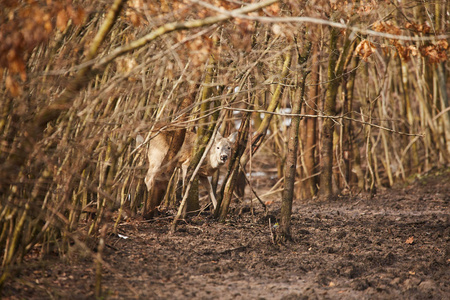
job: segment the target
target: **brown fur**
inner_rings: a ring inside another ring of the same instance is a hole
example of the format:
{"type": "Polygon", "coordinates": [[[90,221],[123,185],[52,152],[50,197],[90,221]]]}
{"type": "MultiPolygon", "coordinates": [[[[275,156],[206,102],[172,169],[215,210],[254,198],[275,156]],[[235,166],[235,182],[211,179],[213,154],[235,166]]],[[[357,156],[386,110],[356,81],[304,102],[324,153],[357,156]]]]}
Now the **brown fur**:
{"type": "MultiPolygon", "coordinates": [[[[195,133],[191,132],[186,132],[185,137],[180,150],[176,152],[178,142],[173,131],[163,131],[154,137],[149,143],[148,154],[149,168],[145,180],[151,198],[146,206],[146,212],[153,212],[160,202],[164,194],[161,190],[166,188],[170,177],[173,171],[176,166],[181,167],[183,175],[183,185],[186,179],[187,169],[192,159],[193,148],[197,137],[195,133]],[[152,199],[157,196],[160,199],[152,199]]],[[[231,145],[234,141],[235,133],[228,138],[224,138],[218,133],[213,144],[198,173],[200,181],[208,190],[214,206],[216,208],[217,202],[214,195],[209,177],[226,162],[231,153],[231,145]]]]}

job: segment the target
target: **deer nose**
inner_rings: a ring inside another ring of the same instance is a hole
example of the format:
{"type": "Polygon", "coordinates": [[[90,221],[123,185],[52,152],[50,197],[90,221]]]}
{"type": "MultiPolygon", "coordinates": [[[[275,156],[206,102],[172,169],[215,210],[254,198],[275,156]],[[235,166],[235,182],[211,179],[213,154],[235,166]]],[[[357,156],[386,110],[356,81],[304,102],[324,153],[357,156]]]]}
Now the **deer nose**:
{"type": "Polygon", "coordinates": [[[222,156],[221,154],[221,159],[222,161],[226,161],[228,157],[228,155],[224,154],[222,156]]]}

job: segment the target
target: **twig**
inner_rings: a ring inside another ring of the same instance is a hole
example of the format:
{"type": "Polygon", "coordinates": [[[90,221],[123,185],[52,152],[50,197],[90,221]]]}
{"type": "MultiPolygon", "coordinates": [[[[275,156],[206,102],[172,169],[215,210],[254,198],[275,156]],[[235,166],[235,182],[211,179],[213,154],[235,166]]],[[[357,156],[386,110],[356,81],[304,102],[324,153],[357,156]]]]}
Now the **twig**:
{"type": "Polygon", "coordinates": [[[413,136],[424,137],[426,134],[418,134],[402,132],[389,128],[380,125],[374,124],[369,122],[348,117],[344,116],[331,116],[321,115],[299,114],[295,114],[281,113],[263,110],[255,110],[251,109],[237,108],[224,107],[221,109],[225,109],[238,111],[249,112],[262,113],[282,116],[287,117],[294,117],[296,116],[310,118],[329,118],[335,120],[341,119],[351,121],[365,125],[366,125],[390,132],[402,135],[409,136],[413,136]]]}
{"type": "Polygon", "coordinates": [[[239,163],[240,166],[243,172],[244,177],[251,190],[254,195],[258,200],[260,203],[264,208],[267,213],[267,207],[266,205],[257,194],[255,190],[253,189],[252,185],[246,175],[246,172],[244,167],[239,163]]]}
{"type": "Polygon", "coordinates": [[[171,230],[171,232],[175,232],[178,221],[180,218],[186,205],[190,190],[195,177],[199,171],[201,166],[203,162],[206,158],[214,142],[215,138],[215,137],[222,122],[225,116],[225,114],[221,114],[223,115],[220,117],[209,141],[199,162],[194,170],[190,179],[186,187],[186,190],[184,194],[177,213],[172,223],[171,230]]]}
{"type": "Polygon", "coordinates": [[[261,22],[262,23],[309,23],[322,25],[326,25],[332,27],[350,30],[361,35],[367,35],[407,41],[431,41],[435,40],[446,39],[450,37],[450,35],[442,35],[422,37],[413,37],[380,32],[372,30],[356,27],[358,26],[349,26],[345,24],[322,19],[311,17],[275,17],[253,16],[246,15],[239,12],[237,10],[229,11],[224,10],[205,2],[197,0],[191,0],[191,2],[197,3],[203,6],[220,13],[235,18],[244,19],[261,22]]]}
{"type": "Polygon", "coordinates": [[[242,15],[268,6],[278,1],[279,0],[267,0],[262,2],[248,5],[242,8],[238,9],[225,13],[216,16],[212,16],[204,19],[197,19],[184,22],[174,22],[166,24],[160,27],[139,39],[132,42],[127,45],[117,48],[108,55],[101,59],[95,66],[97,68],[101,67],[109,63],[118,57],[126,53],[142,47],[148,43],[165,34],[175,31],[202,27],[215,24],[232,18],[236,15],[242,15]]]}
{"type": "MultiPolygon", "coordinates": [[[[78,71],[76,77],[72,80],[58,99],[58,100],[41,111],[38,114],[35,118],[34,128],[30,128],[31,133],[36,136],[42,132],[50,121],[57,119],[62,112],[67,110],[72,106],[72,102],[75,94],[88,84],[89,80],[86,80],[92,72],[92,65],[86,65],[78,71]],[[36,132],[40,129],[41,132],[36,132]]],[[[96,56],[97,56],[98,50],[113,26],[119,15],[122,10],[125,0],[115,0],[99,30],[93,40],[87,53],[85,61],[93,61],[96,56]]]]}

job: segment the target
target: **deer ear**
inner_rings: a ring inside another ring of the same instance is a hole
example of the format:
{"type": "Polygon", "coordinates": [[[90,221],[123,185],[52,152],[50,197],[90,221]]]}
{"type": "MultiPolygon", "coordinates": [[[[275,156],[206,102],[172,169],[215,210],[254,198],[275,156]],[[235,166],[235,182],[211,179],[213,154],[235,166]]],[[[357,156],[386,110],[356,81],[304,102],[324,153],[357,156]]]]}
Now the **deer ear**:
{"type": "Polygon", "coordinates": [[[227,137],[229,138],[227,138],[230,143],[234,143],[236,140],[238,132],[236,132],[232,133],[232,134],[227,137]]]}

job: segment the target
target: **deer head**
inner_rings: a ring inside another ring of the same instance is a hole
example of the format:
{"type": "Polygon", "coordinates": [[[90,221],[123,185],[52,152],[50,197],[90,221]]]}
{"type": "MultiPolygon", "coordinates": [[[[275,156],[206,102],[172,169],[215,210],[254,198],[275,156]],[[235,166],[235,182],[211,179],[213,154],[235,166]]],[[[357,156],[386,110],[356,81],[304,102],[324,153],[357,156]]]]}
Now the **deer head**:
{"type": "Polygon", "coordinates": [[[214,143],[210,151],[209,159],[212,169],[216,169],[225,164],[231,154],[231,147],[234,142],[236,138],[236,133],[231,134],[228,138],[224,138],[220,133],[217,133],[214,143]]]}

